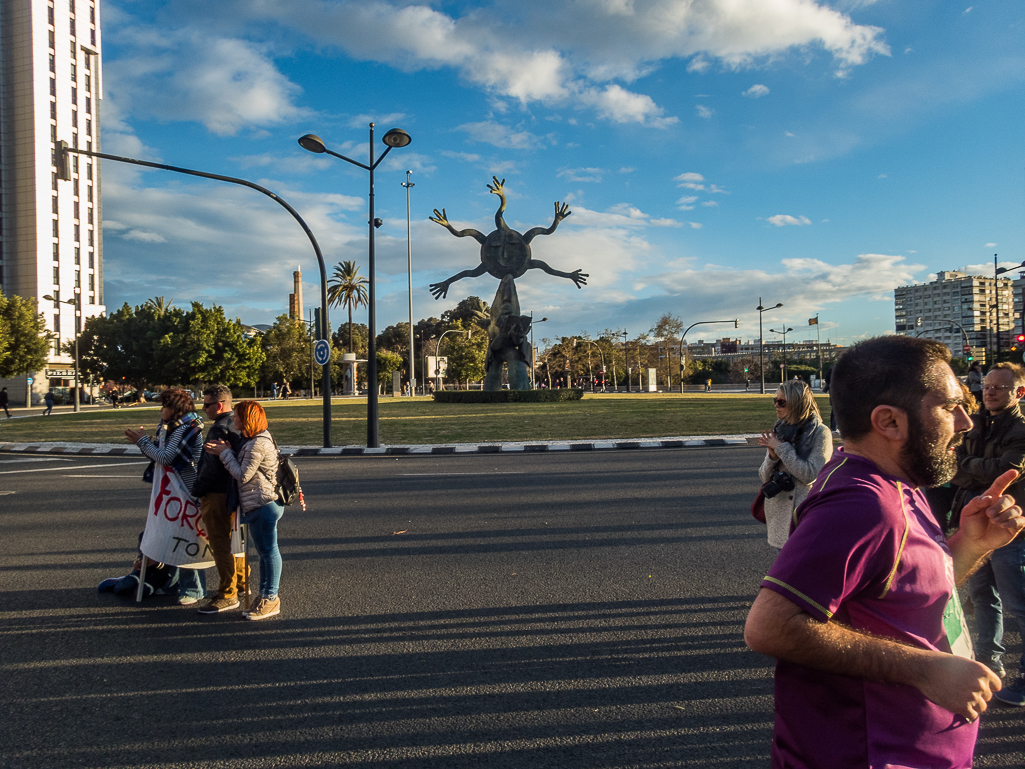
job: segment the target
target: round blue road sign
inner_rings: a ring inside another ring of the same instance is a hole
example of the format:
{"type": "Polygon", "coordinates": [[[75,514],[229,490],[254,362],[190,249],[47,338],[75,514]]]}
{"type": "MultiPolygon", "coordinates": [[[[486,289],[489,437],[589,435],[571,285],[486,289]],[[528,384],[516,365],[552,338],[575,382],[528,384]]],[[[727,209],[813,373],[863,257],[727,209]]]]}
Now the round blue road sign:
{"type": "Polygon", "coordinates": [[[314,359],[317,364],[322,366],[327,364],[330,359],[330,346],[327,340],[321,339],[316,341],[314,348],[314,359]]]}

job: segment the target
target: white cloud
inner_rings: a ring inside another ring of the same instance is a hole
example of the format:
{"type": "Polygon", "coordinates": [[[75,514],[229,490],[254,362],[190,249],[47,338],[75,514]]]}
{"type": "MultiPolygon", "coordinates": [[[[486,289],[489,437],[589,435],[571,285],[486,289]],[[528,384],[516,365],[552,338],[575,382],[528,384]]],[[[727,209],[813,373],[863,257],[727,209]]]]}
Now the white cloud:
{"type": "Polygon", "coordinates": [[[880,28],[856,24],[846,15],[816,0],[705,0],[701,2],[604,0],[582,3],[571,0],[523,0],[514,4],[501,2],[469,7],[412,5],[401,2],[343,0],[295,5],[284,0],[266,0],[244,7],[243,15],[272,20],[302,31],[318,45],[339,47],[354,58],[385,63],[403,70],[453,68],[466,80],[494,97],[518,100],[523,106],[532,102],[567,103],[594,109],[605,119],[662,127],[675,123],[646,95],[629,92],[616,82],[629,83],[655,71],[662,62],[687,59],[689,72],[705,72],[716,62],[731,70],[759,66],[793,52],[809,61],[808,52],[817,49],[830,53],[840,74],[878,54],[889,55],[880,28]]]}
{"type": "Polygon", "coordinates": [[[698,200],[697,196],[684,196],[679,199],[676,202],[677,207],[681,210],[693,210],[695,207],[694,203],[698,200]]]}
{"type": "Polygon", "coordinates": [[[683,224],[676,220],[668,218],[658,218],[656,219],[651,219],[650,222],[651,226],[658,227],[662,227],[679,228],[683,226],[683,224]]]}
{"type": "Polygon", "coordinates": [[[302,89],[277,70],[266,46],[239,39],[211,36],[197,30],[163,31],[159,34],[146,29],[130,28],[123,31],[122,45],[130,52],[121,58],[108,60],[104,67],[104,88],[127,114],[165,121],[197,121],[219,136],[235,135],[243,129],[284,123],[309,114],[294,103],[302,89]]]}
{"type": "Polygon", "coordinates": [[[494,121],[483,121],[479,122],[462,124],[454,130],[466,132],[470,138],[475,141],[488,143],[504,149],[535,149],[541,146],[543,139],[527,131],[517,131],[494,121]]]}
{"type": "Polygon", "coordinates": [[[674,181],[680,182],[677,186],[700,191],[705,189],[704,178],[701,174],[694,172],[686,172],[674,177],[674,181]]]}
{"type": "Polygon", "coordinates": [[[986,243],[985,246],[987,248],[992,248],[997,246],[997,243],[986,243]]]}
{"type": "Polygon", "coordinates": [[[693,229],[701,229],[703,226],[703,224],[696,222],[688,222],[688,225],[693,229]]]}
{"type": "Polygon", "coordinates": [[[563,169],[558,172],[557,176],[571,182],[601,182],[605,171],[601,168],[588,167],[586,168],[563,169]]]}
{"type": "Polygon", "coordinates": [[[764,219],[769,223],[777,227],[781,227],[790,225],[795,226],[801,226],[810,225],[811,221],[805,216],[795,217],[790,215],[778,214],[764,219]]]}
{"type": "Polygon", "coordinates": [[[741,94],[743,96],[757,99],[765,96],[769,94],[770,90],[767,86],[760,84],[755,84],[741,94]]]}
{"type": "Polygon", "coordinates": [[[705,207],[716,207],[719,205],[717,201],[705,201],[700,204],[705,207]]]}
{"type": "Polygon", "coordinates": [[[445,157],[460,160],[467,162],[476,162],[480,161],[481,157],[480,155],[472,153],[465,153],[446,150],[442,150],[440,154],[445,157]]]}
{"type": "Polygon", "coordinates": [[[714,110],[704,105],[697,105],[696,109],[698,116],[704,119],[710,119],[714,113],[714,110]]]}
{"type": "Polygon", "coordinates": [[[636,168],[632,167],[623,167],[619,169],[619,173],[627,174],[635,172],[636,168]]]}

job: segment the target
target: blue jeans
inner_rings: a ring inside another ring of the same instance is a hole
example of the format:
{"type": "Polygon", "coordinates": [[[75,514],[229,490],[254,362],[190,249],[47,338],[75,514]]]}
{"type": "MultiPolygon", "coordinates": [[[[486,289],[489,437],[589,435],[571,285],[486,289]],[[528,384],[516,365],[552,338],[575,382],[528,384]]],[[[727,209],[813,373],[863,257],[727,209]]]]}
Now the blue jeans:
{"type": "Polygon", "coordinates": [[[184,568],[179,568],[179,581],[178,586],[180,598],[195,598],[200,599],[204,598],[206,593],[205,584],[205,576],[206,570],[200,570],[184,568]]]}
{"type": "Polygon", "coordinates": [[[248,526],[248,529],[260,559],[260,596],[267,599],[273,599],[277,597],[279,586],[282,562],[277,541],[277,523],[283,514],[283,507],[276,502],[269,502],[261,507],[243,514],[241,522],[248,526]]]}
{"type": "MultiPolygon", "coordinates": [[[[977,659],[984,662],[1000,656],[1005,650],[1002,644],[1003,632],[1003,609],[1016,618],[1020,632],[1025,632],[1025,538],[1019,536],[1015,541],[993,552],[991,559],[969,578],[968,585],[974,606],[978,640],[976,652],[977,659]]],[[[1025,676],[1025,652],[1019,662],[1021,674],[1025,676]]]]}

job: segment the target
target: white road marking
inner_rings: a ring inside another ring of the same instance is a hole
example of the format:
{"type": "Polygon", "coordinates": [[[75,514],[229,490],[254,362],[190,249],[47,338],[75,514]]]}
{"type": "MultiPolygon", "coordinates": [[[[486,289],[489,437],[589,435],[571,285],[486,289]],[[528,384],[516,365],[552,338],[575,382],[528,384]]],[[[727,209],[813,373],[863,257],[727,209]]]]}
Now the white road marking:
{"type": "Polygon", "coordinates": [[[420,477],[460,476],[471,475],[488,475],[486,476],[513,474],[526,474],[522,471],[512,471],[502,472],[494,471],[492,472],[458,472],[436,473],[404,473],[403,476],[420,477]]]}
{"type": "Polygon", "coordinates": [[[33,457],[31,458],[23,458],[4,460],[0,460],[0,464],[23,463],[54,462],[70,462],[74,460],[68,458],[54,457],[33,457]]]}
{"type": "Polygon", "coordinates": [[[70,478],[132,478],[141,480],[141,476],[135,475],[103,475],[99,474],[89,475],[70,475],[66,474],[61,477],[70,478]]]}
{"type": "MultiPolygon", "coordinates": [[[[125,462],[104,464],[88,465],[81,466],[75,469],[90,469],[100,467],[109,467],[131,465],[143,465],[148,463],[146,462],[132,461],[134,462],[125,462]]],[[[20,473],[57,472],[59,468],[37,468],[35,469],[0,471],[0,475],[20,473]]]]}

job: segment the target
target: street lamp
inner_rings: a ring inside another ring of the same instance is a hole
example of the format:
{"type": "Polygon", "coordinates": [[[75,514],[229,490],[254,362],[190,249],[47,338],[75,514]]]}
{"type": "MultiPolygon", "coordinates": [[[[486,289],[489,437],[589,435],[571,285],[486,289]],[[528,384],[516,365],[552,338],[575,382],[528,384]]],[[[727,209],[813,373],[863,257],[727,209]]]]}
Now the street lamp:
{"type": "Polygon", "coordinates": [[[531,321],[530,329],[531,335],[530,341],[531,347],[531,389],[536,389],[535,356],[534,335],[533,327],[535,322],[540,323],[547,322],[548,318],[546,317],[534,322],[532,310],[530,315],[531,321]]]}
{"type": "Polygon", "coordinates": [[[994,291],[996,315],[996,351],[995,362],[999,362],[1000,346],[1000,304],[998,276],[1025,267],[1025,261],[1016,267],[1006,268],[1000,268],[997,266],[998,260],[998,255],[994,253],[994,291]]]}
{"type": "Polygon", "coordinates": [[[74,298],[66,300],[58,300],[52,295],[43,295],[42,299],[58,303],[71,305],[75,306],[74,362],[75,384],[73,402],[73,411],[76,413],[80,412],[81,384],[79,368],[79,341],[81,312],[80,299],[80,289],[76,289],[74,298]]]}
{"type": "Polygon", "coordinates": [[[764,357],[763,350],[764,346],[762,324],[762,316],[764,312],[782,307],[783,303],[778,303],[772,307],[763,307],[761,297],[759,297],[759,306],[756,308],[759,313],[759,357],[761,380],[760,390],[761,394],[765,393],[764,357]]]}
{"type": "Polygon", "coordinates": [[[387,149],[374,161],[374,123],[369,123],[369,163],[364,164],[328,149],[320,137],[310,133],[298,139],[298,143],[306,150],[319,154],[326,153],[369,171],[369,229],[368,304],[368,379],[367,448],[379,448],[378,401],[378,391],[376,349],[376,291],[375,230],[384,223],[375,217],[374,172],[392,148],[407,147],[411,142],[411,136],[402,129],[392,128],[381,138],[387,149]]]}
{"type": "MultiPolygon", "coordinates": [[[[436,349],[436,362],[440,357],[441,345],[444,338],[448,333],[459,333],[463,331],[460,329],[450,329],[443,332],[439,338],[438,345],[436,349]]],[[[439,372],[437,375],[439,380],[439,389],[441,389],[440,385],[441,376],[439,372]]],[[[464,331],[469,339],[470,334],[470,330],[464,331]]],[[[439,361],[437,371],[440,371],[440,363],[439,361]]]]}
{"type": "MultiPolygon", "coordinates": [[[[320,339],[326,339],[330,327],[328,319],[327,279],[326,268],[322,252],[316,239],[309,227],[296,210],[274,192],[247,180],[114,155],[69,147],[66,142],[60,141],[55,143],[57,167],[57,177],[66,181],[70,179],[70,171],[67,154],[77,154],[164,170],[237,184],[251,188],[269,197],[288,211],[303,229],[311,242],[317,258],[321,277],[321,320],[320,339]]],[[[331,403],[330,359],[323,365],[323,446],[330,449],[331,403]]]]}
{"type": "Polygon", "coordinates": [[[781,384],[786,378],[787,361],[786,354],[786,334],[793,331],[793,328],[788,328],[784,326],[783,330],[770,329],[770,333],[778,333],[782,335],[783,339],[783,346],[782,350],[783,354],[783,362],[781,372],[781,384]]]}
{"type": "Polygon", "coordinates": [[[695,322],[686,328],[681,337],[680,348],[681,366],[680,389],[682,395],[684,391],[684,385],[682,371],[684,360],[684,354],[683,350],[687,333],[693,328],[698,325],[733,323],[735,328],[739,328],[739,319],[734,319],[730,320],[704,321],[695,322]]]}
{"type": "Polygon", "coordinates": [[[407,259],[409,302],[409,341],[410,345],[409,360],[410,397],[414,397],[416,388],[414,344],[413,335],[413,307],[411,257],[410,200],[410,188],[416,185],[408,180],[412,171],[406,170],[406,182],[400,184],[406,189],[407,217],[407,259]]]}

